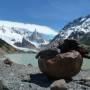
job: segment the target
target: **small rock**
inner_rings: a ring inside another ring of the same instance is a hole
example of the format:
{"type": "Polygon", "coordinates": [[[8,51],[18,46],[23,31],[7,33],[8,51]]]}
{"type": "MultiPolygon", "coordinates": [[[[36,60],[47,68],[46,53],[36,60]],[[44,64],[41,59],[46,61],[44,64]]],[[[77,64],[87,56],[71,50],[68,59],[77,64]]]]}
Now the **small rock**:
{"type": "Polygon", "coordinates": [[[28,64],[28,66],[33,67],[32,64],[28,64]]]}
{"type": "Polygon", "coordinates": [[[69,87],[65,81],[64,79],[60,79],[62,80],[58,80],[52,83],[50,87],[50,90],[68,90],[69,88],[69,87]]]}
{"type": "Polygon", "coordinates": [[[7,58],[7,59],[4,60],[4,64],[12,66],[11,65],[14,63],[12,61],[7,58]]]}

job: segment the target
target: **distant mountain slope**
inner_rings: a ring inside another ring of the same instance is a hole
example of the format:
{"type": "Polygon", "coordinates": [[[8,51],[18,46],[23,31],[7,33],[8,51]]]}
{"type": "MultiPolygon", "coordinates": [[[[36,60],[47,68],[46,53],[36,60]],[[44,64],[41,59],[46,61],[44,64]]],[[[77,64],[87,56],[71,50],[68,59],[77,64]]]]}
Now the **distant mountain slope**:
{"type": "Polygon", "coordinates": [[[61,39],[71,38],[78,39],[78,40],[82,38],[83,36],[89,32],[90,32],[90,15],[86,15],[88,16],[77,18],[79,19],[76,19],[73,21],[69,23],[60,31],[58,35],[56,35],[54,39],[53,38],[52,43],[54,41],[63,40],[61,39]]]}
{"type": "Polygon", "coordinates": [[[6,52],[8,53],[11,52],[16,52],[20,50],[18,50],[7,43],[3,40],[0,39],[0,49],[1,49],[6,52]]]}
{"type": "Polygon", "coordinates": [[[79,40],[79,42],[80,40],[82,44],[84,44],[89,45],[88,48],[90,45],[90,15],[86,15],[88,16],[81,17],[77,19],[76,19],[73,21],[64,26],[64,28],[59,32],[60,33],[56,35],[47,46],[48,47],[53,47],[58,45],[58,41],[62,41],[64,39],[70,38],[79,40]]]}
{"type": "Polygon", "coordinates": [[[15,46],[24,48],[35,49],[36,48],[35,45],[34,45],[30,42],[28,41],[24,38],[23,37],[22,42],[18,42],[14,43],[15,46]]]}

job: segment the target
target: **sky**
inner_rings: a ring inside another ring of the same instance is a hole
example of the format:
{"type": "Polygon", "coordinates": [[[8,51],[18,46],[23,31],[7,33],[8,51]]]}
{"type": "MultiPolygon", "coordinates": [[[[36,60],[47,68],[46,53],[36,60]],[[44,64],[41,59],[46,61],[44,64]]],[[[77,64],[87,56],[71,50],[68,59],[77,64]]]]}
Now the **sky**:
{"type": "Polygon", "coordinates": [[[20,22],[35,24],[43,25],[48,26],[56,30],[57,31],[61,30],[64,26],[65,25],[77,18],[81,17],[79,16],[84,16],[90,14],[90,0],[0,0],[0,20],[6,20],[20,22]]]}

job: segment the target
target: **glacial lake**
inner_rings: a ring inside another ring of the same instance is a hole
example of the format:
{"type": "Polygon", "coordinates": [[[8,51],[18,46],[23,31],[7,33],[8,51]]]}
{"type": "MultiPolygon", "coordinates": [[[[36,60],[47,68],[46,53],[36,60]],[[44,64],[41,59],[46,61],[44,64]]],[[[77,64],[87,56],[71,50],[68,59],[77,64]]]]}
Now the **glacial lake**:
{"type": "Polygon", "coordinates": [[[32,53],[22,53],[24,54],[20,53],[18,54],[9,54],[5,55],[5,56],[14,62],[20,64],[26,64],[24,65],[29,64],[30,64],[35,67],[39,66],[38,65],[38,60],[35,58],[36,54],[32,53]]]}
{"type": "MultiPolygon", "coordinates": [[[[7,57],[16,63],[21,64],[30,64],[35,67],[39,66],[38,65],[38,60],[35,58],[36,54],[32,53],[22,53],[24,54],[20,53],[18,54],[7,54],[6,57],[7,57]]],[[[82,69],[90,69],[90,59],[85,59],[84,57],[82,69]]]]}

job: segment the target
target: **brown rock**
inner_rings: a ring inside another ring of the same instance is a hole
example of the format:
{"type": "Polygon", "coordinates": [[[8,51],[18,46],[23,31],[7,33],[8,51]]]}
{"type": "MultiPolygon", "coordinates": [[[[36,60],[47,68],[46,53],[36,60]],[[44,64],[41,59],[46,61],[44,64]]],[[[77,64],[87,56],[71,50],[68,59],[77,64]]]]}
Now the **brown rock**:
{"type": "Polygon", "coordinates": [[[53,58],[49,59],[39,58],[38,62],[40,70],[44,73],[48,75],[50,77],[57,79],[70,79],[71,78],[78,73],[80,72],[78,71],[80,71],[83,60],[83,59],[79,52],[73,50],[65,53],[62,53],[57,55],[53,58]]]}
{"type": "Polygon", "coordinates": [[[73,39],[65,39],[63,43],[59,43],[61,44],[57,47],[60,48],[62,53],[68,52],[68,51],[72,50],[76,50],[77,51],[79,44],[79,42],[77,40],[73,39]]]}
{"type": "Polygon", "coordinates": [[[4,60],[4,64],[10,65],[10,66],[14,63],[12,61],[7,58],[7,59],[4,60]]]}
{"type": "Polygon", "coordinates": [[[49,59],[55,57],[56,55],[60,53],[60,50],[56,48],[52,48],[54,49],[51,48],[50,49],[46,49],[39,52],[36,56],[36,58],[40,58],[49,59]]]}
{"type": "Polygon", "coordinates": [[[89,57],[87,55],[89,54],[89,52],[87,49],[84,45],[81,45],[79,42],[80,42],[74,39],[66,39],[63,41],[64,42],[59,44],[59,46],[57,48],[61,49],[61,53],[64,53],[70,51],[70,50],[75,50],[75,51],[78,51],[82,55],[82,57],[86,57],[87,56],[87,58],[89,57]],[[87,54],[87,55],[86,54],[87,54]]]}

